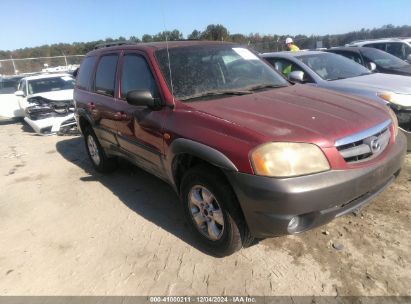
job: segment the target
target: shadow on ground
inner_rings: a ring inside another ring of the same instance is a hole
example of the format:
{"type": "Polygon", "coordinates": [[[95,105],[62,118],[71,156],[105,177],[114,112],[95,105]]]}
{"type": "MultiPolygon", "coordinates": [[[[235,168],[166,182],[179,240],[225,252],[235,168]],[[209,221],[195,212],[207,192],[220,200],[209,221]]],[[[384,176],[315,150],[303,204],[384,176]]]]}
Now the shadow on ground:
{"type": "Polygon", "coordinates": [[[8,125],[12,124],[19,123],[23,120],[22,119],[16,118],[5,118],[0,116],[0,126],[3,125],[8,125]]]}
{"type": "Polygon", "coordinates": [[[213,255],[206,251],[190,232],[188,223],[186,223],[183,212],[176,194],[168,184],[150,174],[127,162],[119,159],[119,169],[110,174],[102,174],[94,170],[87,155],[82,137],[77,137],[59,141],[56,145],[57,151],[67,160],[75,164],[87,173],[90,176],[80,178],[86,188],[88,181],[98,181],[119,198],[119,200],[132,210],[163,229],[171,233],[185,242],[206,254],[213,255]]]}

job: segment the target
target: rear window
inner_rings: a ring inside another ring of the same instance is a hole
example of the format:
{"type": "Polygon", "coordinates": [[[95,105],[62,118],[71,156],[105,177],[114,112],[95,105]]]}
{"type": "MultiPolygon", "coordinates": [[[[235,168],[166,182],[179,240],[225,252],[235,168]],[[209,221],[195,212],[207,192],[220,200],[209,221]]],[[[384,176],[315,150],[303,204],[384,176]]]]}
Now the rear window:
{"type": "Polygon", "coordinates": [[[91,57],[86,57],[81,64],[77,78],[77,86],[84,89],[89,89],[90,85],[90,81],[92,70],[96,60],[96,59],[95,55],[91,57]]]}

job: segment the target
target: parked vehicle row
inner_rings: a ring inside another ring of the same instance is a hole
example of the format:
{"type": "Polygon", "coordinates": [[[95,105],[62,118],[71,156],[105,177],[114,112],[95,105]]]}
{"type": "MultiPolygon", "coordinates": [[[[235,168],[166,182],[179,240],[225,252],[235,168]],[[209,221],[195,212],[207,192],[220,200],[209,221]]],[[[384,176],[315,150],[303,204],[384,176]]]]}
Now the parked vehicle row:
{"type": "MultiPolygon", "coordinates": [[[[362,207],[389,185],[399,173],[406,153],[406,139],[403,132],[398,132],[398,118],[387,104],[387,96],[371,97],[386,82],[377,74],[372,74],[365,68],[341,56],[329,53],[312,52],[263,54],[281,72],[289,64],[288,77],[295,82],[304,82],[308,84],[292,84],[257,54],[242,45],[218,42],[181,41],[165,43],[148,43],[99,47],[86,55],[80,67],[74,90],[75,115],[78,126],[84,136],[86,149],[91,162],[97,171],[108,172],[115,169],[117,156],[126,159],[169,183],[180,198],[188,221],[194,233],[207,249],[219,256],[227,255],[252,243],[254,239],[279,235],[300,233],[362,207]]],[[[392,92],[390,103],[400,104],[407,86],[406,82],[398,91],[385,87],[383,93],[392,92]]],[[[396,76],[395,84],[405,79],[400,76],[396,76]]]]}
{"type": "Polygon", "coordinates": [[[408,149],[411,150],[411,77],[396,75],[391,75],[380,73],[373,73],[359,64],[342,56],[333,53],[310,51],[306,52],[303,51],[299,52],[279,52],[262,54],[262,57],[272,64],[277,70],[294,82],[303,83],[307,85],[319,87],[366,98],[382,104],[389,104],[396,114],[399,121],[401,131],[406,134],[408,141],[408,149]]]}

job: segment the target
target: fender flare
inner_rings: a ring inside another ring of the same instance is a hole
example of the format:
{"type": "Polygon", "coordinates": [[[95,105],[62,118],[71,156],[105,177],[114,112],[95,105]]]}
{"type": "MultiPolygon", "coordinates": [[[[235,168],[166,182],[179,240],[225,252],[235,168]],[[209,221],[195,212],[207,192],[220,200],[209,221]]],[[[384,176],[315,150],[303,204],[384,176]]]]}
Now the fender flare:
{"type": "Polygon", "coordinates": [[[82,132],[82,130],[80,124],[80,119],[85,119],[91,126],[95,126],[95,123],[91,116],[85,109],[81,108],[77,108],[74,115],[78,117],[77,122],[79,130],[82,132]]]}
{"type": "Polygon", "coordinates": [[[181,154],[188,154],[203,160],[215,166],[228,171],[233,171],[238,172],[239,170],[231,160],[225,155],[221,152],[213,148],[201,143],[192,140],[181,138],[177,138],[179,139],[174,140],[170,146],[168,152],[165,165],[170,185],[171,185],[177,194],[179,193],[174,174],[174,168],[173,164],[177,156],[181,154]]]}
{"type": "Polygon", "coordinates": [[[213,148],[201,143],[187,139],[182,138],[178,138],[171,143],[169,150],[169,156],[170,168],[176,156],[180,154],[189,154],[193,156],[197,157],[212,164],[216,166],[230,171],[234,171],[238,172],[238,170],[234,163],[225,155],[221,152],[213,148]]]}

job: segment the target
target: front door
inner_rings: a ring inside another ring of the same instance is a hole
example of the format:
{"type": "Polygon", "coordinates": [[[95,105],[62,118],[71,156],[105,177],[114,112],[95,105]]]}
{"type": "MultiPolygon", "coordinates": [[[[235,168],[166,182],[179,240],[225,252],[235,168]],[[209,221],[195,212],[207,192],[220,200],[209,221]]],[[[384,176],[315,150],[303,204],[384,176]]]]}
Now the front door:
{"type": "Polygon", "coordinates": [[[154,76],[146,59],[142,54],[134,53],[124,53],[122,60],[120,76],[120,97],[119,101],[122,105],[122,111],[117,114],[122,117],[117,121],[118,135],[118,140],[121,148],[132,157],[137,164],[153,174],[164,178],[164,171],[162,167],[162,158],[164,154],[163,147],[163,130],[162,126],[164,121],[165,109],[161,110],[153,110],[145,106],[136,106],[128,104],[126,100],[126,96],[129,91],[136,90],[149,90],[154,98],[160,98],[154,76]]]}

